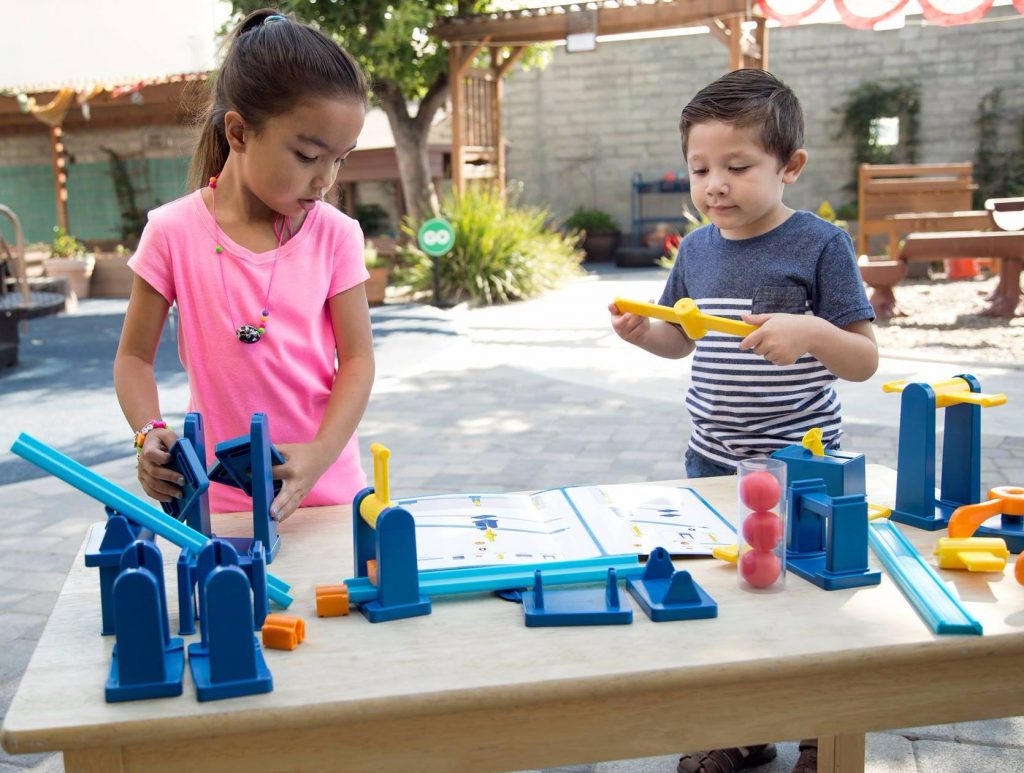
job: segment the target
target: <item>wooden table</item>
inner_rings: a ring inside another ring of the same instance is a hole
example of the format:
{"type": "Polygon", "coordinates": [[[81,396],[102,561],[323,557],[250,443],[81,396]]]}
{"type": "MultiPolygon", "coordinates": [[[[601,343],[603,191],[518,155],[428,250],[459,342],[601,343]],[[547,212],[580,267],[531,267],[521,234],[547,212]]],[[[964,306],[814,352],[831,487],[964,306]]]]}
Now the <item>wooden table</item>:
{"type": "MultiPolygon", "coordinates": [[[[281,526],[283,548],[271,571],[295,585],[292,613],[306,618],[308,639],[294,652],[265,651],[276,685],[271,694],[199,704],[189,676],[181,697],[120,704],[104,704],[103,691],[113,639],[101,637],[97,573],[77,558],[5,720],[1,741],[14,754],[63,749],[67,771],[194,771],[205,770],[502,771],[645,756],[819,735],[821,771],[862,770],[865,731],[1024,714],[1024,696],[1019,677],[1024,657],[1024,590],[1011,576],[944,572],[970,610],[985,626],[985,637],[934,636],[886,575],[878,587],[827,593],[790,574],[785,593],[756,595],[737,589],[734,569],[713,559],[684,562],[720,606],[718,619],[654,624],[637,608],[632,626],[526,629],[520,607],[487,595],[440,599],[429,616],[373,625],[356,612],[351,617],[317,619],[314,610],[314,584],[338,582],[352,574],[349,510],[341,507],[303,510],[281,526]]],[[[724,515],[735,513],[735,478],[690,481],[724,515]]],[[[868,466],[871,501],[890,505],[896,480],[892,470],[868,466]]],[[[903,527],[919,548],[929,553],[937,535],[903,527]]],[[[244,534],[245,518],[219,518],[218,530],[244,534]]],[[[173,571],[166,572],[173,624],[177,623],[173,571]]],[[[164,551],[169,565],[177,551],[164,551]]]]}

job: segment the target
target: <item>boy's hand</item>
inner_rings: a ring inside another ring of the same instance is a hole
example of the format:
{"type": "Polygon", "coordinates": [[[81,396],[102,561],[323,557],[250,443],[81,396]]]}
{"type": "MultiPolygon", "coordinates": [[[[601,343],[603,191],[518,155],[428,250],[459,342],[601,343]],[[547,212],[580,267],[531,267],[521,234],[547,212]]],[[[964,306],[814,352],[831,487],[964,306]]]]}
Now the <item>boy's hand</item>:
{"type": "Polygon", "coordinates": [[[283,480],[282,488],[271,504],[271,517],[280,523],[291,516],[334,460],[327,457],[315,443],[302,444],[286,444],[276,446],[286,460],[284,464],[272,466],[273,478],[283,480]]]}
{"type": "Polygon", "coordinates": [[[157,428],[151,430],[146,434],[141,453],[138,458],[138,478],[146,494],[157,501],[166,502],[182,496],[181,486],[185,483],[184,478],[176,471],[167,466],[171,459],[169,450],[177,440],[176,434],[169,428],[157,428]]]}
{"type": "Polygon", "coordinates": [[[611,317],[611,321],[613,329],[619,337],[631,344],[639,345],[647,335],[651,327],[649,317],[627,313],[621,313],[615,304],[611,303],[608,307],[611,317]]]}
{"type": "Polygon", "coordinates": [[[822,320],[814,316],[782,313],[742,314],[743,322],[760,326],[757,330],[745,337],[738,347],[742,350],[752,350],[774,365],[789,365],[810,351],[816,339],[822,320]]]}

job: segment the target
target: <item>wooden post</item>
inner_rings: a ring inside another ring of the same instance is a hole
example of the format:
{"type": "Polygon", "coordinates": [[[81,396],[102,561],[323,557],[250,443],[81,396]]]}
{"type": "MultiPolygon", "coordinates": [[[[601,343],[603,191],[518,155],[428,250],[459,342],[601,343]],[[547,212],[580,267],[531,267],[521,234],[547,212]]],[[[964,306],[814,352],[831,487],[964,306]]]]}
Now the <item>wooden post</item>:
{"type": "Polygon", "coordinates": [[[53,164],[56,204],[57,223],[65,232],[69,231],[68,222],[67,195],[67,181],[66,164],[64,156],[63,131],[60,125],[50,128],[51,151],[53,164]]]}
{"type": "Polygon", "coordinates": [[[464,191],[462,137],[463,106],[462,101],[463,90],[462,77],[462,62],[464,45],[457,43],[451,43],[449,47],[449,86],[451,98],[451,168],[453,193],[460,194],[464,191]]]}
{"type": "Polygon", "coordinates": [[[506,164],[502,122],[503,90],[503,79],[500,67],[502,63],[501,47],[490,47],[491,63],[491,75],[493,82],[491,93],[492,143],[494,148],[494,165],[496,189],[500,195],[504,196],[506,188],[506,164]]]}
{"type": "Polygon", "coordinates": [[[729,66],[730,71],[734,71],[743,68],[743,54],[741,42],[742,32],[742,19],[738,16],[733,16],[726,19],[728,31],[730,63],[729,66]]]}

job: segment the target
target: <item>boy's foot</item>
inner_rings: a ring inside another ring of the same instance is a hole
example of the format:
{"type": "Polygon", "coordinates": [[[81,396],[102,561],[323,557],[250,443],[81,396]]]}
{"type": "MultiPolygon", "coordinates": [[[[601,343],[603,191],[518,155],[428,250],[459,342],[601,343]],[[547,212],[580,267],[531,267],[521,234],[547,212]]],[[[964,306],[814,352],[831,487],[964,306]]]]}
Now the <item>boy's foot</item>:
{"type": "Polygon", "coordinates": [[[711,750],[686,754],[681,757],[677,766],[677,773],[726,773],[767,764],[777,756],[775,744],[763,744],[753,746],[711,750]]]}
{"type": "Polygon", "coordinates": [[[801,742],[799,749],[799,757],[791,773],[817,773],[817,753],[818,749],[816,740],[812,742],[801,742]]]}

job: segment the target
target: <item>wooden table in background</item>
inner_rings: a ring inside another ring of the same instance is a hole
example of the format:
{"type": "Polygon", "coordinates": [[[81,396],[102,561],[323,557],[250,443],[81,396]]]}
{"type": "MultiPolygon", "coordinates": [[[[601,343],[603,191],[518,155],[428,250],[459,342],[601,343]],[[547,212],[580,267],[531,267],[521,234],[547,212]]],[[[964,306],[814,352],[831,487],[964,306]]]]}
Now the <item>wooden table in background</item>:
{"type": "MultiPolygon", "coordinates": [[[[348,507],[303,510],[281,526],[283,547],[271,571],[294,585],[293,613],[306,619],[308,640],[293,652],[265,651],[276,689],[270,694],[199,704],[189,676],[181,697],[115,704],[102,701],[113,638],[100,636],[98,577],[78,556],[6,717],[1,741],[13,754],[62,749],[68,772],[82,771],[318,770],[384,771],[502,771],[667,754],[688,750],[819,736],[821,772],[863,770],[864,732],[1024,714],[1024,693],[1019,676],[1024,658],[1024,588],[1006,575],[943,572],[985,629],[984,637],[936,636],[924,625],[887,575],[877,587],[827,593],[790,574],[785,592],[765,596],[738,590],[733,569],[712,559],[680,561],[720,604],[718,619],[654,624],[636,607],[632,626],[527,629],[519,606],[483,595],[436,600],[430,616],[373,625],[356,612],[348,618],[317,619],[314,610],[314,585],[339,582],[353,573],[348,507]]],[[[727,518],[735,514],[735,478],[688,481],[727,518]]],[[[890,504],[896,480],[892,470],[868,466],[871,501],[890,504]]],[[[163,541],[172,624],[176,626],[173,562],[177,552],[163,541]]],[[[903,528],[918,548],[929,555],[937,534],[903,528]]],[[[219,517],[217,527],[223,534],[244,533],[246,518],[219,517]]]]}

